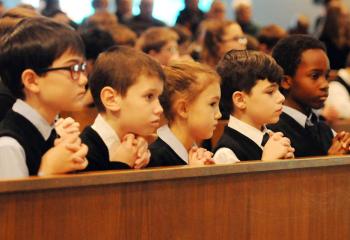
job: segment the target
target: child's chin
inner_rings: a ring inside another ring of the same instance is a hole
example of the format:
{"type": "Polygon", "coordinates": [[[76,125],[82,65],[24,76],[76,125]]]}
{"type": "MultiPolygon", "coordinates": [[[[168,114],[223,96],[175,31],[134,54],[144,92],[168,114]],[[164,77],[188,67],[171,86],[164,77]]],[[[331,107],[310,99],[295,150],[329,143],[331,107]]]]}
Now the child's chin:
{"type": "Polygon", "coordinates": [[[280,117],[278,116],[273,118],[269,121],[268,125],[269,124],[274,124],[278,122],[280,117]]]}

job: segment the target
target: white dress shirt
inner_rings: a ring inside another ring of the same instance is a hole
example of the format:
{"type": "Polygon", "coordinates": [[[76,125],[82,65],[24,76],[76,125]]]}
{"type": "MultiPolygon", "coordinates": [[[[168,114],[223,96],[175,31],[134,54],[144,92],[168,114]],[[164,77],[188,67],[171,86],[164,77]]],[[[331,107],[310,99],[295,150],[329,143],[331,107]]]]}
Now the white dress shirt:
{"type": "MultiPolygon", "coordinates": [[[[16,178],[25,177],[29,176],[29,171],[26,163],[26,159],[25,152],[23,148],[18,142],[18,141],[11,137],[5,136],[0,137],[0,178],[16,178]]],[[[38,130],[46,141],[48,139],[53,128],[53,125],[51,125],[34,109],[29,105],[22,100],[18,99],[13,106],[12,110],[20,114],[32,123],[38,130]]]]}
{"type": "Polygon", "coordinates": [[[183,145],[174,134],[171,130],[168,125],[163,125],[162,127],[158,128],[157,133],[158,137],[164,141],[180,158],[188,164],[189,162],[189,155],[186,149],[183,145]]]}
{"type": "Polygon", "coordinates": [[[97,133],[101,138],[106,146],[108,150],[109,156],[109,158],[111,158],[113,149],[121,144],[121,143],[120,139],[115,131],[108,123],[99,113],[94,122],[91,126],[91,128],[97,132],[97,133]]]}
{"type": "MultiPolygon", "coordinates": [[[[230,116],[228,126],[229,127],[239,132],[247,137],[257,144],[262,150],[264,146],[261,146],[264,134],[269,131],[265,126],[263,130],[262,131],[238,119],[231,115],[230,116]]],[[[213,158],[216,164],[225,164],[238,162],[240,161],[237,157],[236,155],[231,149],[223,147],[224,148],[219,148],[216,152],[213,158]]]]}

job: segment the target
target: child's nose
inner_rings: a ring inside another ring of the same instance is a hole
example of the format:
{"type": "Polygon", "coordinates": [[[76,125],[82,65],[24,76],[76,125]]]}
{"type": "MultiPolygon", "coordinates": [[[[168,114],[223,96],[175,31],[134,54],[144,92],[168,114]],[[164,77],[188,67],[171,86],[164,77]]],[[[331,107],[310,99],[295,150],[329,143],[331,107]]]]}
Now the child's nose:
{"type": "Polygon", "coordinates": [[[220,113],[219,107],[215,115],[215,119],[220,119],[222,116],[221,111],[220,113]]]}
{"type": "Polygon", "coordinates": [[[163,113],[163,109],[159,101],[160,100],[157,100],[155,110],[154,109],[155,114],[159,115],[163,113]]]}
{"type": "Polygon", "coordinates": [[[278,103],[282,103],[281,104],[285,101],[285,96],[279,91],[278,92],[278,103]]]}
{"type": "Polygon", "coordinates": [[[320,90],[323,91],[328,91],[329,86],[329,82],[327,78],[326,77],[322,77],[320,81],[321,81],[320,86],[320,90]]]}
{"type": "Polygon", "coordinates": [[[78,84],[82,86],[85,86],[87,84],[88,80],[86,73],[81,73],[79,77],[78,84]]]}

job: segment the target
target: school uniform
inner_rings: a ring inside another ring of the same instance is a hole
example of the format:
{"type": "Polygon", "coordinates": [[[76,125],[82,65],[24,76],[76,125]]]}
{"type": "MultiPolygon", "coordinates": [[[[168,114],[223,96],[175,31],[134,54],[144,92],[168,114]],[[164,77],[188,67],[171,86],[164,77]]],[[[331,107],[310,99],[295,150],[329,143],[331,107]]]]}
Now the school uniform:
{"type": "Polygon", "coordinates": [[[350,73],[344,69],[340,69],[338,72],[337,78],[329,83],[329,95],[325,103],[326,107],[330,106],[335,109],[338,114],[339,114],[339,118],[343,118],[346,119],[350,118],[350,73]]]}
{"type": "Polygon", "coordinates": [[[241,161],[256,160],[260,160],[262,157],[263,147],[268,139],[268,131],[264,126],[264,130],[260,130],[238,119],[231,115],[229,119],[228,126],[225,127],[224,132],[217,144],[214,150],[214,156],[213,158],[216,163],[233,163],[241,161]]]}
{"type": "Polygon", "coordinates": [[[110,157],[114,148],[121,144],[118,136],[114,129],[106,122],[100,114],[99,114],[92,125],[85,128],[81,134],[81,138],[82,142],[88,146],[88,152],[86,157],[88,161],[88,165],[84,171],[108,170],[115,169],[130,169],[131,167],[127,164],[122,162],[114,161],[110,161],[110,157]]]}
{"type": "Polygon", "coordinates": [[[49,124],[35,109],[23,101],[18,99],[10,110],[9,110],[0,124],[0,178],[7,178],[26,177],[30,175],[37,175],[41,163],[41,159],[45,152],[54,146],[54,141],[57,135],[54,130],[54,126],[49,124]]]}
{"type": "Polygon", "coordinates": [[[291,108],[287,106],[283,106],[283,111],[278,122],[276,124],[268,125],[268,128],[276,132],[282,132],[284,136],[290,139],[292,145],[295,149],[294,153],[295,157],[320,156],[328,154],[328,150],[332,144],[332,140],[335,134],[331,128],[329,127],[327,123],[319,119],[317,115],[313,112],[308,116],[302,113],[295,109],[291,108]]]}
{"type": "Polygon", "coordinates": [[[150,162],[148,166],[150,167],[163,166],[184,165],[187,165],[189,156],[188,157],[188,152],[183,145],[172,132],[168,125],[164,125],[157,130],[158,139],[153,143],[149,147],[151,154],[150,162]]]}

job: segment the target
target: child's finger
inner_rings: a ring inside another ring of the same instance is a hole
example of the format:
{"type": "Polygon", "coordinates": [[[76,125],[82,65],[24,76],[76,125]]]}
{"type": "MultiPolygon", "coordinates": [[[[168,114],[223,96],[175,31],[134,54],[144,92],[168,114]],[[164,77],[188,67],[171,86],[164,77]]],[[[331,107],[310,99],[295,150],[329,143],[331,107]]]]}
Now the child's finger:
{"type": "Polygon", "coordinates": [[[294,153],[292,152],[288,152],[285,156],[286,159],[289,159],[294,158],[294,153]]]}
{"type": "Polygon", "coordinates": [[[197,153],[199,159],[205,158],[204,157],[205,151],[208,151],[206,149],[202,148],[198,148],[197,153]]]}
{"type": "Polygon", "coordinates": [[[280,140],[282,144],[282,145],[287,147],[291,145],[291,143],[289,139],[285,137],[284,137],[280,140]]]}
{"type": "Polygon", "coordinates": [[[88,160],[85,158],[83,159],[81,160],[83,161],[78,162],[74,162],[73,166],[73,170],[82,170],[86,168],[88,164],[88,160]]]}
{"type": "Polygon", "coordinates": [[[147,152],[148,148],[148,144],[146,140],[145,139],[141,137],[137,137],[137,146],[138,150],[137,155],[139,157],[141,157],[144,152],[147,152]]]}
{"type": "Polygon", "coordinates": [[[273,134],[271,138],[274,140],[281,140],[279,139],[283,138],[283,133],[281,132],[277,132],[273,134]]]}
{"type": "Polygon", "coordinates": [[[204,157],[207,159],[211,159],[213,155],[213,153],[209,151],[205,151],[204,153],[204,157]]]}
{"type": "Polygon", "coordinates": [[[135,161],[135,167],[133,168],[139,169],[144,167],[148,165],[150,158],[150,153],[148,152],[146,152],[142,155],[143,156],[135,161]]]}
{"type": "Polygon", "coordinates": [[[57,127],[58,125],[59,127],[60,123],[61,125],[64,120],[64,118],[59,118],[55,123],[54,125],[57,127]]]}
{"type": "Polygon", "coordinates": [[[340,131],[342,132],[337,133],[335,137],[334,138],[334,139],[339,140],[343,138],[345,134],[345,131],[340,131]]]}
{"type": "Polygon", "coordinates": [[[87,145],[83,144],[81,144],[81,146],[79,150],[74,153],[74,157],[77,157],[75,156],[85,158],[85,156],[86,156],[88,152],[88,148],[87,145]]]}
{"type": "Polygon", "coordinates": [[[127,145],[131,147],[133,144],[134,139],[135,141],[135,136],[132,134],[129,134],[125,135],[123,139],[127,145]]]}

